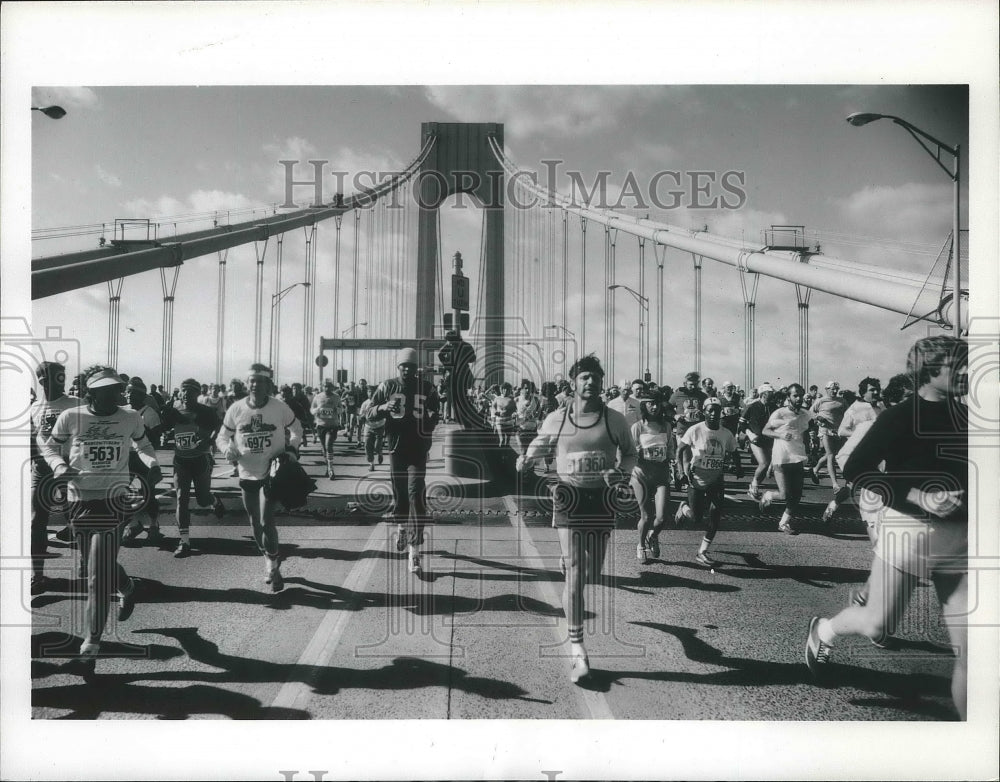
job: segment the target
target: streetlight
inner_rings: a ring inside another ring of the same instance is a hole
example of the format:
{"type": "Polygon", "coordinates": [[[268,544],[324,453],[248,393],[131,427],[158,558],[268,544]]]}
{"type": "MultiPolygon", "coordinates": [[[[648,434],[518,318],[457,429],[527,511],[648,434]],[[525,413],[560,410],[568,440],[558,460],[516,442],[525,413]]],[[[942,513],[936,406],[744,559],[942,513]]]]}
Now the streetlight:
{"type": "Polygon", "coordinates": [[[67,112],[62,107],[55,105],[51,106],[43,107],[31,107],[31,111],[39,111],[53,119],[59,119],[65,116],[67,112]]]}
{"type": "MultiPolygon", "coordinates": [[[[354,324],[350,327],[342,331],[342,339],[345,338],[348,333],[353,331],[360,326],[368,326],[367,322],[359,322],[354,324]]],[[[351,355],[351,371],[352,381],[353,383],[353,378],[356,373],[356,351],[352,348],[351,355]]]]}
{"type": "Polygon", "coordinates": [[[953,314],[952,323],[956,334],[961,335],[961,291],[959,218],[960,196],[960,145],[950,146],[944,143],[898,116],[864,112],[856,112],[846,117],[846,121],[853,126],[859,127],[880,119],[889,119],[906,130],[935,161],[938,165],[953,181],[953,284],[954,288],[953,299],[953,314]],[[950,172],[941,160],[942,150],[953,156],[953,167],[950,172]],[[924,140],[926,139],[936,147],[932,149],[924,140]]]}
{"type": "Polygon", "coordinates": [[[278,368],[274,366],[275,354],[274,350],[275,346],[278,323],[275,317],[275,308],[286,294],[296,287],[308,285],[306,282],[296,282],[271,296],[271,327],[269,341],[269,361],[268,363],[277,378],[278,372],[278,368]]]}
{"type": "MultiPolygon", "coordinates": [[[[634,296],[640,305],[639,318],[639,358],[640,364],[643,363],[644,351],[644,326],[643,311],[648,312],[649,306],[649,299],[627,285],[616,284],[608,286],[608,290],[613,290],[620,288],[625,290],[634,296]]],[[[648,355],[645,355],[645,362],[646,367],[644,375],[649,374],[648,359],[648,355]]]]}

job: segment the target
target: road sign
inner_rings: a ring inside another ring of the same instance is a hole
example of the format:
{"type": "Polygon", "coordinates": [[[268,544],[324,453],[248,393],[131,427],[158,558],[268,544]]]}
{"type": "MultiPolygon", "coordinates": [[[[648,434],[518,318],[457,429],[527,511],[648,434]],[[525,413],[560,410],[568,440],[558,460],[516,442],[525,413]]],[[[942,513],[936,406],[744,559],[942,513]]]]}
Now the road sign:
{"type": "Polygon", "coordinates": [[[469,310],[469,279],[463,275],[459,274],[452,274],[452,295],[451,308],[459,310],[469,310]]]}
{"type": "Polygon", "coordinates": [[[315,362],[318,367],[326,367],[329,362],[328,356],[321,354],[316,357],[315,362]]]}
{"type": "MultiPolygon", "coordinates": [[[[461,312],[459,326],[460,330],[465,331],[469,330],[470,317],[468,312],[461,312]]],[[[454,317],[453,313],[443,313],[444,329],[449,330],[454,329],[454,317]]]]}

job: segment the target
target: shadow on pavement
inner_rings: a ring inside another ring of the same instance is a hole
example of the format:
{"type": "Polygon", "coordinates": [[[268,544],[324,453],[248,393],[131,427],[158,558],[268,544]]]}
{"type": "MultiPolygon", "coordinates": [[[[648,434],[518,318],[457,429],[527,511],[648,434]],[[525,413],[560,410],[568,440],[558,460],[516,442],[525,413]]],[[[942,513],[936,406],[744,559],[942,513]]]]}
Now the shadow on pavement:
{"type": "Polygon", "coordinates": [[[850,568],[811,564],[793,565],[767,564],[758,554],[720,550],[713,550],[712,555],[716,560],[716,571],[721,570],[730,577],[744,579],[789,579],[805,585],[828,589],[832,588],[827,582],[838,584],[857,584],[865,582],[870,572],[866,569],[850,568]],[[743,563],[720,560],[719,555],[727,555],[737,557],[743,563]]]}
{"type": "MultiPolygon", "coordinates": [[[[398,657],[380,668],[368,670],[339,667],[276,663],[221,653],[217,645],[201,637],[196,627],[140,629],[136,633],[157,634],[176,640],[190,660],[217,670],[175,671],[97,675],[94,686],[84,684],[34,689],[33,706],[73,710],[66,718],[93,719],[105,712],[123,712],[153,715],[161,719],[183,719],[194,714],[215,714],[236,719],[308,719],[310,715],[302,710],[269,707],[254,698],[209,685],[254,684],[301,682],[320,695],[332,695],[349,688],[381,690],[409,690],[437,686],[454,688],[492,700],[514,699],[542,703],[552,702],[529,697],[527,692],[513,683],[491,678],[470,676],[460,668],[418,658],[398,657]],[[200,682],[179,688],[142,686],[137,682],[200,682]]],[[[60,673],[71,673],[68,663],[57,667],[60,673]]],[[[360,713],[348,718],[364,718],[360,713]]]]}
{"type": "MultiPolygon", "coordinates": [[[[609,692],[612,686],[633,679],[725,686],[744,686],[751,687],[817,684],[803,663],[782,663],[727,656],[719,650],[697,637],[696,629],[654,622],[636,621],[631,624],[671,635],[677,638],[687,659],[698,663],[716,666],[726,666],[729,670],[703,674],[663,671],[605,671],[592,669],[586,688],[601,692],[609,692]]],[[[937,702],[926,701],[926,697],[950,699],[950,681],[945,677],[934,675],[887,672],[832,663],[825,685],[842,686],[891,696],[887,703],[893,708],[935,719],[956,719],[955,712],[937,702]]]]}

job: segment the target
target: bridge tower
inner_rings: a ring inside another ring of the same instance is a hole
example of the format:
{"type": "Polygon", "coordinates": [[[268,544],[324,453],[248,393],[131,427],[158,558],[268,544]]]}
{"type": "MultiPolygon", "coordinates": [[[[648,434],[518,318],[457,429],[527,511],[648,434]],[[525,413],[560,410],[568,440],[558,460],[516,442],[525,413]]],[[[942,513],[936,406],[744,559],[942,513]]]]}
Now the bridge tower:
{"type": "Polygon", "coordinates": [[[482,346],[481,355],[485,362],[485,378],[489,384],[503,380],[504,244],[504,172],[487,143],[491,137],[503,148],[503,125],[499,123],[453,123],[427,122],[421,124],[421,147],[430,135],[437,138],[421,167],[417,186],[419,214],[418,231],[416,326],[415,336],[419,339],[434,338],[434,307],[441,254],[438,209],[447,198],[458,193],[470,194],[484,211],[485,227],[484,255],[480,265],[483,311],[475,313],[479,325],[477,342],[482,346]]]}

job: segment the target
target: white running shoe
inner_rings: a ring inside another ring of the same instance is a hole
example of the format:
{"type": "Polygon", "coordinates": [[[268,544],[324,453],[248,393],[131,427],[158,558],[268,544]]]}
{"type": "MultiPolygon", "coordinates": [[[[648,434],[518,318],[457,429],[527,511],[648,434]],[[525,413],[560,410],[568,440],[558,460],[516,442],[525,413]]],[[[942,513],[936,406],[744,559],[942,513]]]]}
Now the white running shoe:
{"type": "Polygon", "coordinates": [[[572,667],[570,677],[572,683],[576,683],[580,680],[588,676],[590,672],[589,661],[585,650],[582,644],[571,644],[572,667]]]}
{"type": "Polygon", "coordinates": [[[643,565],[648,564],[649,551],[642,543],[638,543],[636,549],[636,558],[639,563],[643,565]]]}

